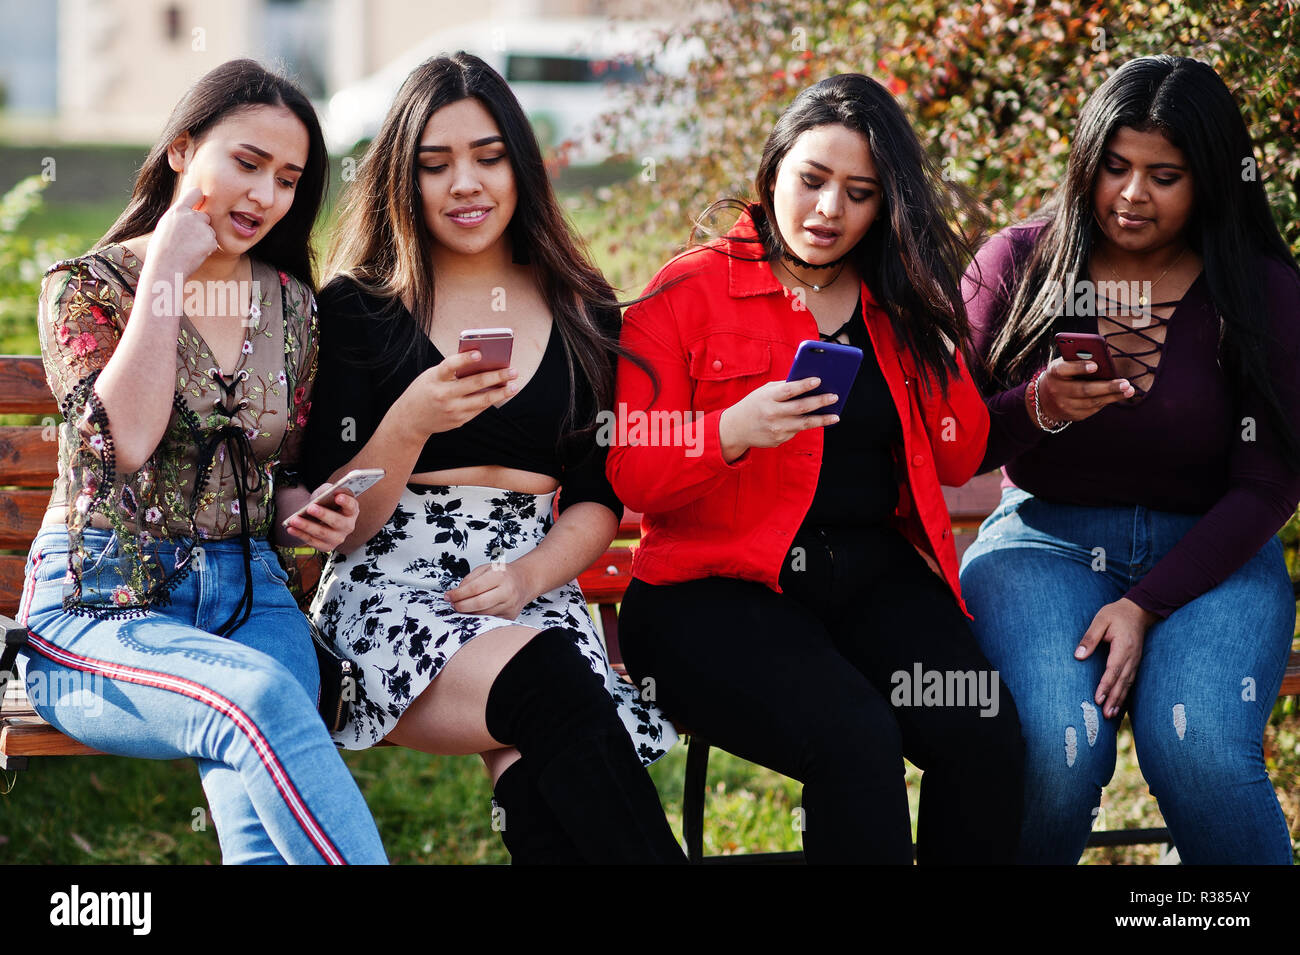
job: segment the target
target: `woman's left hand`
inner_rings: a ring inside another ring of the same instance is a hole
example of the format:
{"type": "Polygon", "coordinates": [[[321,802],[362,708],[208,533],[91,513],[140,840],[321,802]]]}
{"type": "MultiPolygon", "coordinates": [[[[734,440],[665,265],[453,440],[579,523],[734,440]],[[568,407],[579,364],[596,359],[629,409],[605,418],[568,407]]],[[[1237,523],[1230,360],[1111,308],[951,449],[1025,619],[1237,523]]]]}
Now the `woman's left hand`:
{"type": "Polygon", "coordinates": [[[1135,680],[1142,654],[1146,630],[1160,618],[1156,615],[1145,610],[1126,597],[1100,608],[1075,651],[1075,658],[1081,660],[1091,655],[1101,641],[1109,643],[1106,669],[1099,683],[1095,697],[1096,704],[1104,707],[1103,713],[1108,719],[1117,716],[1127,695],[1135,680]]]}
{"type": "Polygon", "coordinates": [[[531,592],[526,573],[513,562],[493,561],[475,568],[462,581],[460,585],[447,591],[446,595],[457,613],[490,615],[509,620],[517,619],[524,606],[538,595],[531,592]]]}
{"type": "Polygon", "coordinates": [[[327,553],[338,547],[354,529],[360,508],[356,498],[348,491],[338,491],[333,496],[333,507],[326,506],[325,502],[309,504],[304,514],[292,517],[287,524],[288,531],[297,538],[320,552],[327,553]]]}

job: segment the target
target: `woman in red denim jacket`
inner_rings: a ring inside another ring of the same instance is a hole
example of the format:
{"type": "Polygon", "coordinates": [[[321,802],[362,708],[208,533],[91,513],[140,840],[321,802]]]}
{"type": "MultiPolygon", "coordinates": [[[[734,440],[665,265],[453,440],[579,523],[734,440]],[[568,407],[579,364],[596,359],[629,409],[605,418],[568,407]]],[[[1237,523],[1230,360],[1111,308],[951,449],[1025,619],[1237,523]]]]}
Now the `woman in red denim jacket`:
{"type": "Polygon", "coordinates": [[[630,672],[669,714],[718,746],[804,782],[800,821],[808,862],[912,862],[911,830],[902,758],[926,771],[918,857],[925,862],[992,862],[1012,859],[1019,825],[1022,746],[1015,706],[974,642],[960,596],[955,551],[940,482],[961,485],[975,473],[987,439],[989,419],[957,349],[968,334],[958,283],[965,247],[945,222],[949,201],[900,108],[884,88],[865,76],[847,73],[805,90],[779,119],[766,145],[754,185],[757,197],[727,236],[677,256],[652,281],[649,295],[626,313],[621,342],[653,367],[653,377],[629,361],[620,364],[607,474],[627,506],[644,512],[643,535],[620,616],[621,646],[630,672]],[[784,381],[800,341],[818,339],[856,345],[865,355],[840,416],[819,413],[838,396],[814,394],[818,380],[784,381]]]}

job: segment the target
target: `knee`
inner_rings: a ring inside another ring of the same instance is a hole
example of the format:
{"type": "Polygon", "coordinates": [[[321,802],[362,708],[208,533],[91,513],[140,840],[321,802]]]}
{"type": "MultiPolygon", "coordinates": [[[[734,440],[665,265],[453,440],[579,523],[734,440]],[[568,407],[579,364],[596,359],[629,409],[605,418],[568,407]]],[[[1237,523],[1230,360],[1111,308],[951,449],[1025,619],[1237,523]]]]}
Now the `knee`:
{"type": "Polygon", "coordinates": [[[1176,799],[1187,794],[1202,799],[1213,793],[1231,790],[1266,773],[1260,738],[1247,739],[1237,734],[1224,735],[1224,724],[1207,714],[1196,715],[1181,705],[1174,705],[1167,721],[1146,721],[1134,729],[1135,741],[1140,768],[1154,796],[1162,800],[1176,799]]]}
{"type": "Polygon", "coordinates": [[[1027,781],[1037,790],[1058,793],[1055,798],[1071,801],[1085,793],[1089,798],[1110,780],[1115,762],[1115,721],[1105,719],[1099,706],[1089,699],[1083,699],[1074,707],[1055,706],[1021,711],[1020,727],[1024,745],[1024,773],[1027,781]]]}
{"type": "Polygon", "coordinates": [[[578,646],[571,631],[557,626],[538,633],[509,660],[497,676],[489,691],[485,712],[486,727],[494,739],[506,744],[517,744],[526,737],[576,732],[607,716],[617,721],[612,701],[602,681],[578,646]]]}
{"type": "Polygon", "coordinates": [[[875,706],[871,700],[859,700],[856,705],[830,708],[819,718],[808,721],[799,727],[799,749],[803,752],[802,779],[806,782],[835,779],[846,780],[878,780],[903,773],[903,740],[898,724],[887,704],[875,706]]]}
{"type": "Polygon", "coordinates": [[[229,682],[214,680],[201,692],[196,693],[200,702],[206,704],[210,726],[220,726],[247,736],[250,730],[267,737],[274,737],[286,729],[319,722],[313,699],[307,695],[301,684],[289,670],[270,657],[263,665],[253,669],[235,671],[234,679],[229,682]]]}

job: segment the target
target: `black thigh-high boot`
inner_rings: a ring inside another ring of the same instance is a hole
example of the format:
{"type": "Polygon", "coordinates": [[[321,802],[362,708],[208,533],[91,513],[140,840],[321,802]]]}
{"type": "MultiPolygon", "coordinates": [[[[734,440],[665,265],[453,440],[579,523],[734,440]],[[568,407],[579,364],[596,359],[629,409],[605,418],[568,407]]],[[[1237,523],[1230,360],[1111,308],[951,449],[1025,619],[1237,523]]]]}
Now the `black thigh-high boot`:
{"type": "Polygon", "coordinates": [[[494,825],[499,825],[503,842],[510,854],[512,865],[582,864],[585,860],[537,789],[522,760],[516,760],[498,777],[494,790],[493,807],[501,813],[494,816],[494,825]]]}
{"type": "Polygon", "coordinates": [[[637,755],[630,738],[603,683],[580,652],[570,631],[555,626],[539,633],[504,666],[489,691],[485,715],[488,730],[497,741],[520,750],[522,767],[587,863],[682,863],[686,860],[669,827],[655,787],[637,755]]]}

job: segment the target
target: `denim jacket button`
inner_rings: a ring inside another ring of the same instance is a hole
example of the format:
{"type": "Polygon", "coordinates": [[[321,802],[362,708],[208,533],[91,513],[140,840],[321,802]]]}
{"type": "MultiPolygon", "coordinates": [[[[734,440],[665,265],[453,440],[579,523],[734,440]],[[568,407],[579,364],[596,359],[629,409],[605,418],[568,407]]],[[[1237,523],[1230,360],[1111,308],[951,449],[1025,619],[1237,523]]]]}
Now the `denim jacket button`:
{"type": "Polygon", "coordinates": [[[712,363],[712,369],[715,371],[719,371],[722,369],[723,365],[722,361],[719,359],[715,359],[712,363]]]}
{"type": "Polygon", "coordinates": [[[912,457],[912,464],[915,466],[919,466],[923,465],[925,460],[923,455],[917,454],[912,457]]]}

